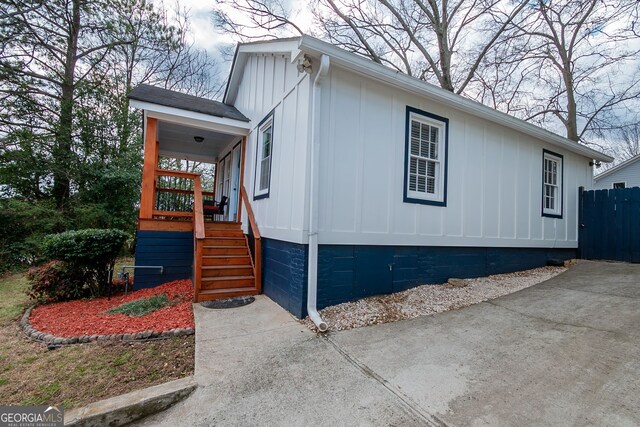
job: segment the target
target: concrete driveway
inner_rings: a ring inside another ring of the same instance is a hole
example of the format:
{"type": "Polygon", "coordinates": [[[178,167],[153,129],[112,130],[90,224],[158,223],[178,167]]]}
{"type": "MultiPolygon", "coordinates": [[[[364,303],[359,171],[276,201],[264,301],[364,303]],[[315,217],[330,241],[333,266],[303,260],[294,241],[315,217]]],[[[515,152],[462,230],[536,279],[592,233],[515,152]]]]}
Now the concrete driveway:
{"type": "Polygon", "coordinates": [[[196,379],[201,386],[191,397],[167,411],[145,420],[140,425],[192,426],[203,425],[396,425],[503,425],[507,426],[556,425],[640,425],[640,265],[593,262],[582,262],[565,273],[534,287],[488,302],[434,316],[318,336],[312,334],[266,297],[260,297],[254,304],[238,309],[217,311],[196,307],[196,379]]]}

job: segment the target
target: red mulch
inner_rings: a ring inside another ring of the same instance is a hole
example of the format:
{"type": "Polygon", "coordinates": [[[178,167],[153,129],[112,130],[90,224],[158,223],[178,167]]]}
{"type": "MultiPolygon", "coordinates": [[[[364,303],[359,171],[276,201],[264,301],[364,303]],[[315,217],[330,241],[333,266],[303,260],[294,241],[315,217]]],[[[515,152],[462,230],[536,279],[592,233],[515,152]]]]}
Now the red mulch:
{"type": "Polygon", "coordinates": [[[106,335],[141,332],[149,330],[163,331],[175,328],[194,328],[194,321],[192,308],[193,290],[192,282],[188,280],[179,280],[151,288],[143,289],[126,294],[114,296],[110,299],[105,297],[91,300],[80,300],[42,305],[33,309],[29,319],[33,329],[60,337],[72,337],[86,335],[106,335]],[[127,302],[155,295],[165,293],[171,301],[180,300],[177,304],[162,308],[144,316],[132,317],[122,314],[107,314],[106,311],[127,302]]]}

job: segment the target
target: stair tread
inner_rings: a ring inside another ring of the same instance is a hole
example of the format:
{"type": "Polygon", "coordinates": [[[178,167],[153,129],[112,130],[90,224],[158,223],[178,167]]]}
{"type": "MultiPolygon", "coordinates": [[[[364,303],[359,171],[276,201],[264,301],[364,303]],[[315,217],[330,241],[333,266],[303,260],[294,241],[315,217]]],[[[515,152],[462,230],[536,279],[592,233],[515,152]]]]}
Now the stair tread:
{"type": "Polygon", "coordinates": [[[239,280],[254,279],[253,275],[248,276],[244,275],[242,276],[229,276],[209,277],[202,277],[201,280],[204,281],[210,281],[235,280],[239,280]]]}
{"type": "MultiPolygon", "coordinates": [[[[249,264],[245,265],[220,265],[206,266],[202,266],[202,269],[228,269],[249,268],[254,268],[249,264]]],[[[233,277],[235,276],[230,276],[233,277]]]]}
{"type": "Polygon", "coordinates": [[[250,287],[243,287],[239,288],[235,288],[217,289],[203,290],[199,292],[199,295],[205,295],[220,294],[238,292],[257,292],[256,288],[250,287]]]}
{"type": "Polygon", "coordinates": [[[204,255],[201,257],[206,258],[220,259],[227,258],[247,258],[250,256],[248,255],[204,255]]]}
{"type": "Polygon", "coordinates": [[[203,248],[214,248],[218,249],[223,248],[227,249],[230,248],[246,248],[246,244],[245,246],[230,246],[212,245],[203,245],[203,248]]]}

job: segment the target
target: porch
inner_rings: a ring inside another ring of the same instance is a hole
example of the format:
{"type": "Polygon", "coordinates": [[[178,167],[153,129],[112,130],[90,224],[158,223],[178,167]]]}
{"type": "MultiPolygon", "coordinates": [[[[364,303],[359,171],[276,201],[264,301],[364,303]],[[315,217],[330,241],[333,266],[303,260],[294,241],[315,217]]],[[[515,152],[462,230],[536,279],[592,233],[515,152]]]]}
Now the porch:
{"type": "Polygon", "coordinates": [[[141,195],[136,248],[136,266],[146,266],[135,273],[136,287],[148,287],[179,278],[193,278],[195,301],[258,294],[261,290],[261,239],[244,186],[244,172],[246,139],[250,129],[249,120],[233,107],[206,99],[141,84],[130,93],[131,106],[143,110],[144,154],[141,195]],[[247,226],[242,228],[242,215],[249,220],[247,226]],[[154,272],[152,267],[162,267],[163,274],[158,274],[159,268],[154,272]]]}

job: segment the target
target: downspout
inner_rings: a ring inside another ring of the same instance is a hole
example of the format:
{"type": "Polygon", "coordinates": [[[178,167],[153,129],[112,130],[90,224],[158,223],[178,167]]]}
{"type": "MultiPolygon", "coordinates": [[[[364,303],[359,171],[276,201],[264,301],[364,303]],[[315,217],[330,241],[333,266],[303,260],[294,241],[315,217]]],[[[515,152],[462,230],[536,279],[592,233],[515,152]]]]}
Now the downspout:
{"type": "Polygon", "coordinates": [[[326,332],[328,327],[318,312],[317,307],[317,275],[318,253],[318,203],[319,171],[319,124],[321,83],[329,70],[330,60],[328,56],[323,54],[321,57],[319,70],[313,82],[312,101],[311,147],[310,164],[310,186],[309,209],[309,236],[308,273],[307,306],[307,311],[309,316],[320,332],[326,332]]]}

